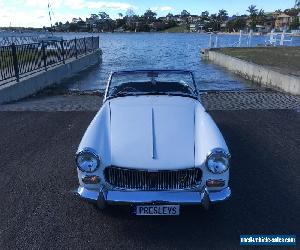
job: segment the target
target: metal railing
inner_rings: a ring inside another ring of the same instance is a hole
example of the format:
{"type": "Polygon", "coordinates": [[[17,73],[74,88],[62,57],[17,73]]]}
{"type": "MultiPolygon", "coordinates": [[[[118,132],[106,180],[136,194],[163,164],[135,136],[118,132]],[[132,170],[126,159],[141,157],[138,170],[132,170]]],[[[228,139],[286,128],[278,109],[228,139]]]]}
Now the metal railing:
{"type": "Polygon", "coordinates": [[[29,36],[19,35],[15,36],[9,35],[8,36],[0,37],[0,46],[7,46],[12,44],[13,42],[16,45],[26,44],[31,43],[35,43],[40,41],[39,36],[29,36]]]}
{"type": "Polygon", "coordinates": [[[222,35],[216,34],[218,33],[210,33],[209,37],[209,41],[208,48],[241,47],[265,46],[292,46],[293,44],[293,33],[287,33],[284,31],[279,33],[275,33],[274,31],[265,35],[264,34],[265,40],[260,43],[261,44],[253,42],[254,35],[253,31],[248,32],[250,33],[245,33],[241,30],[239,34],[239,36],[238,40],[233,43],[220,40],[222,39],[222,35]]]}
{"type": "Polygon", "coordinates": [[[279,45],[279,46],[283,46],[287,44],[288,43],[292,44],[293,40],[292,36],[291,38],[292,33],[286,33],[286,31],[280,32],[282,33],[277,33],[272,30],[271,33],[268,34],[269,38],[265,40],[265,44],[269,46],[273,46],[275,47],[279,45]]]}
{"type": "Polygon", "coordinates": [[[40,71],[46,71],[50,68],[60,64],[65,64],[66,60],[79,57],[99,49],[99,37],[85,37],[79,39],[55,41],[42,41],[38,43],[23,44],[21,45],[12,44],[8,46],[4,46],[0,47],[0,86],[4,85],[15,80],[19,83],[20,79],[40,71]]]}
{"type": "Polygon", "coordinates": [[[210,33],[209,39],[209,43],[208,47],[211,48],[231,47],[252,47],[252,43],[253,31],[251,31],[248,33],[244,34],[241,30],[239,34],[239,38],[236,42],[232,43],[223,43],[220,41],[221,36],[218,34],[210,33]]]}

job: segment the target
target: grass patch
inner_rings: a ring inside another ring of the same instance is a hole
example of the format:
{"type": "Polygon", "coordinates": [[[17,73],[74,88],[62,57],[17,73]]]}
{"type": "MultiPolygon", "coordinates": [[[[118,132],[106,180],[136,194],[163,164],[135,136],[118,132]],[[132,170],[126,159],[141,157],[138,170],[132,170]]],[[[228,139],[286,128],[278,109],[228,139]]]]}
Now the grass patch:
{"type": "Polygon", "coordinates": [[[187,25],[182,25],[174,27],[164,30],[164,32],[169,33],[184,33],[189,32],[189,31],[186,26],[187,25]]]}
{"type": "Polygon", "coordinates": [[[227,55],[231,56],[247,61],[264,66],[272,67],[276,70],[286,74],[297,75],[295,76],[300,76],[300,46],[298,47],[269,47],[247,48],[225,48],[218,50],[227,55]]]}

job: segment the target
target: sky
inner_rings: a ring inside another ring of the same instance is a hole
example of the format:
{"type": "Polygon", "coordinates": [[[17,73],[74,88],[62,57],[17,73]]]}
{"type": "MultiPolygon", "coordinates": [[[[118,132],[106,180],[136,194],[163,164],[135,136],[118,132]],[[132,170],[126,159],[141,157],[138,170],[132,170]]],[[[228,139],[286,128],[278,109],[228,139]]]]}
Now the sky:
{"type": "Polygon", "coordinates": [[[37,27],[50,26],[50,22],[48,14],[48,1],[50,2],[53,10],[52,19],[52,23],[71,21],[73,17],[80,17],[84,20],[93,13],[97,14],[101,11],[105,11],[114,19],[118,17],[118,13],[125,14],[128,9],[132,9],[136,14],[141,15],[148,9],[155,11],[160,16],[165,16],[170,12],[174,14],[178,14],[184,9],[188,10],[191,14],[200,14],[206,10],[212,13],[216,13],[219,9],[224,9],[228,11],[229,15],[240,14],[246,13],[246,8],[252,4],[257,6],[258,9],[263,9],[267,12],[279,9],[283,10],[294,6],[295,0],[183,0],[178,0],[174,1],[170,0],[118,0],[112,1],[84,0],[0,0],[0,27],[10,26],[19,27],[37,27]]]}

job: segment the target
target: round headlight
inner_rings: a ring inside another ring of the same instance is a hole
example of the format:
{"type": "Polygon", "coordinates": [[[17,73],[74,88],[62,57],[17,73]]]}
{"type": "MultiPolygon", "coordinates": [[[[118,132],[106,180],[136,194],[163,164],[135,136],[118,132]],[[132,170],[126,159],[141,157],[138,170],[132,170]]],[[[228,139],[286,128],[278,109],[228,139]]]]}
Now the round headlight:
{"type": "Polygon", "coordinates": [[[208,155],[207,159],[206,164],[209,171],[215,174],[220,174],[228,170],[229,166],[230,154],[222,149],[215,149],[208,155]]]}
{"type": "Polygon", "coordinates": [[[97,170],[100,164],[100,160],[97,154],[91,150],[90,149],[86,149],[77,154],[76,159],[76,163],[79,169],[83,172],[91,173],[97,170]]]}

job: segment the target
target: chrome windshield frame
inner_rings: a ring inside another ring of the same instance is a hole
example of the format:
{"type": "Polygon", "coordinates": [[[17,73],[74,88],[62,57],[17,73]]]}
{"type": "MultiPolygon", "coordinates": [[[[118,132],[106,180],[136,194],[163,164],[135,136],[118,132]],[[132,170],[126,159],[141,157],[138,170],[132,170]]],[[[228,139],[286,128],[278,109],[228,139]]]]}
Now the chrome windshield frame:
{"type": "Polygon", "coordinates": [[[104,97],[103,102],[104,103],[107,99],[111,99],[115,97],[108,97],[108,95],[111,84],[112,79],[115,74],[124,74],[128,73],[129,74],[134,73],[132,74],[139,73],[154,73],[152,74],[159,73],[181,73],[190,74],[191,76],[193,86],[195,90],[195,95],[194,99],[198,99],[199,93],[199,92],[196,85],[194,75],[192,71],[186,70],[168,70],[164,69],[166,70],[131,70],[119,71],[111,72],[108,79],[104,97]]]}

